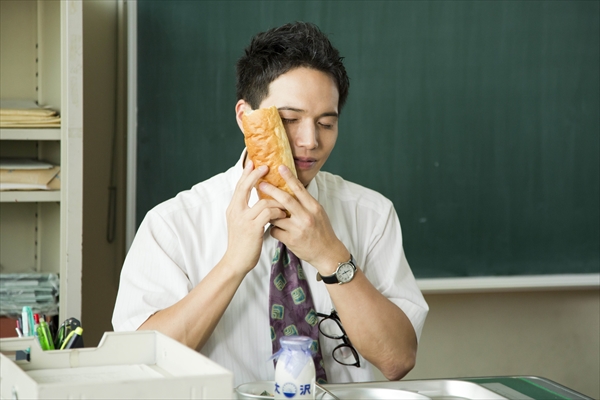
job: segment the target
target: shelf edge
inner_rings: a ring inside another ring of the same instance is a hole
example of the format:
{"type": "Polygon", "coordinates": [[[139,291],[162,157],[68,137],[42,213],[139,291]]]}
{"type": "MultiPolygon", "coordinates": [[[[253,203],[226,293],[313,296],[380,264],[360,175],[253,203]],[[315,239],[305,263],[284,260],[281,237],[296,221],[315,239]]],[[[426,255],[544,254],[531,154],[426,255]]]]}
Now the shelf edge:
{"type": "Polygon", "coordinates": [[[36,129],[32,128],[27,129],[13,128],[2,128],[0,131],[0,140],[40,140],[57,141],[61,140],[61,128],[40,128],[36,129]]]}
{"type": "Polygon", "coordinates": [[[60,202],[61,198],[61,192],[57,190],[58,191],[4,191],[0,192],[0,202],[4,203],[15,202],[60,202]]]}

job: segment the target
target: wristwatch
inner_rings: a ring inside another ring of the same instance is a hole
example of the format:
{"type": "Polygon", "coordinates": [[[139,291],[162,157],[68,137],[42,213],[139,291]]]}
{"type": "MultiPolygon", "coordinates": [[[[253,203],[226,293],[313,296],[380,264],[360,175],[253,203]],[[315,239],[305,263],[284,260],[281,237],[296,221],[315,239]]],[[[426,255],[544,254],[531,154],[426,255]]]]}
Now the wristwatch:
{"type": "Polygon", "coordinates": [[[327,284],[342,284],[350,282],[354,277],[357,269],[355,260],[351,254],[351,258],[346,262],[339,263],[337,268],[334,274],[327,276],[322,276],[317,272],[316,277],[317,281],[322,281],[327,284]]]}

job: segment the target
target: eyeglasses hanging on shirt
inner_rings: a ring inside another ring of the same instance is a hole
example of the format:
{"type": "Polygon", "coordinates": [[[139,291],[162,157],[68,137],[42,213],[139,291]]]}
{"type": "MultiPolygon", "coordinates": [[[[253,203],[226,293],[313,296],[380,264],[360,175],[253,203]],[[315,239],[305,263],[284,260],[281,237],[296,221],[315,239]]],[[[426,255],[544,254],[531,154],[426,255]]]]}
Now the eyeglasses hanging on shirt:
{"type": "Polygon", "coordinates": [[[348,366],[354,366],[360,369],[360,361],[359,356],[356,350],[352,345],[344,329],[335,309],[332,309],[330,315],[319,313],[316,314],[323,319],[318,323],[319,332],[326,337],[331,339],[342,340],[342,343],[335,347],[332,353],[334,360],[340,364],[348,366]]]}

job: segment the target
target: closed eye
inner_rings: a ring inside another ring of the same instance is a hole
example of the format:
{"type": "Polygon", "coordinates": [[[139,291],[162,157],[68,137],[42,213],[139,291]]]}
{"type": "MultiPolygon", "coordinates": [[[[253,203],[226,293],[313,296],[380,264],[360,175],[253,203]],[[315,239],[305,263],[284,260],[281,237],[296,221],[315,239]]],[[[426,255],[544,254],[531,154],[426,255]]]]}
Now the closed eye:
{"type": "Polygon", "coordinates": [[[334,128],[334,125],[332,124],[319,123],[319,125],[321,125],[324,129],[328,129],[329,130],[334,128]]]}
{"type": "Polygon", "coordinates": [[[298,119],[293,119],[281,118],[283,123],[285,124],[289,124],[294,123],[298,121],[298,119]]]}

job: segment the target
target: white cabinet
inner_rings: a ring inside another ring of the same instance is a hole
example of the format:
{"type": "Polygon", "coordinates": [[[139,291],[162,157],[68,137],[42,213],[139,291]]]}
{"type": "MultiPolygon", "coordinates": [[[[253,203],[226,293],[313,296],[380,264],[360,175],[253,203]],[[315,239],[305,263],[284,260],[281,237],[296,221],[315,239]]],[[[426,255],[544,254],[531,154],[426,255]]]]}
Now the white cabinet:
{"type": "Polygon", "coordinates": [[[0,5],[0,78],[0,98],[34,100],[41,106],[48,106],[59,111],[61,116],[61,128],[0,129],[0,157],[25,157],[47,161],[60,166],[61,189],[57,191],[0,191],[0,272],[54,272],[60,275],[60,321],[70,317],[81,318],[83,136],[82,5],[80,0],[1,0],[0,5]]]}

